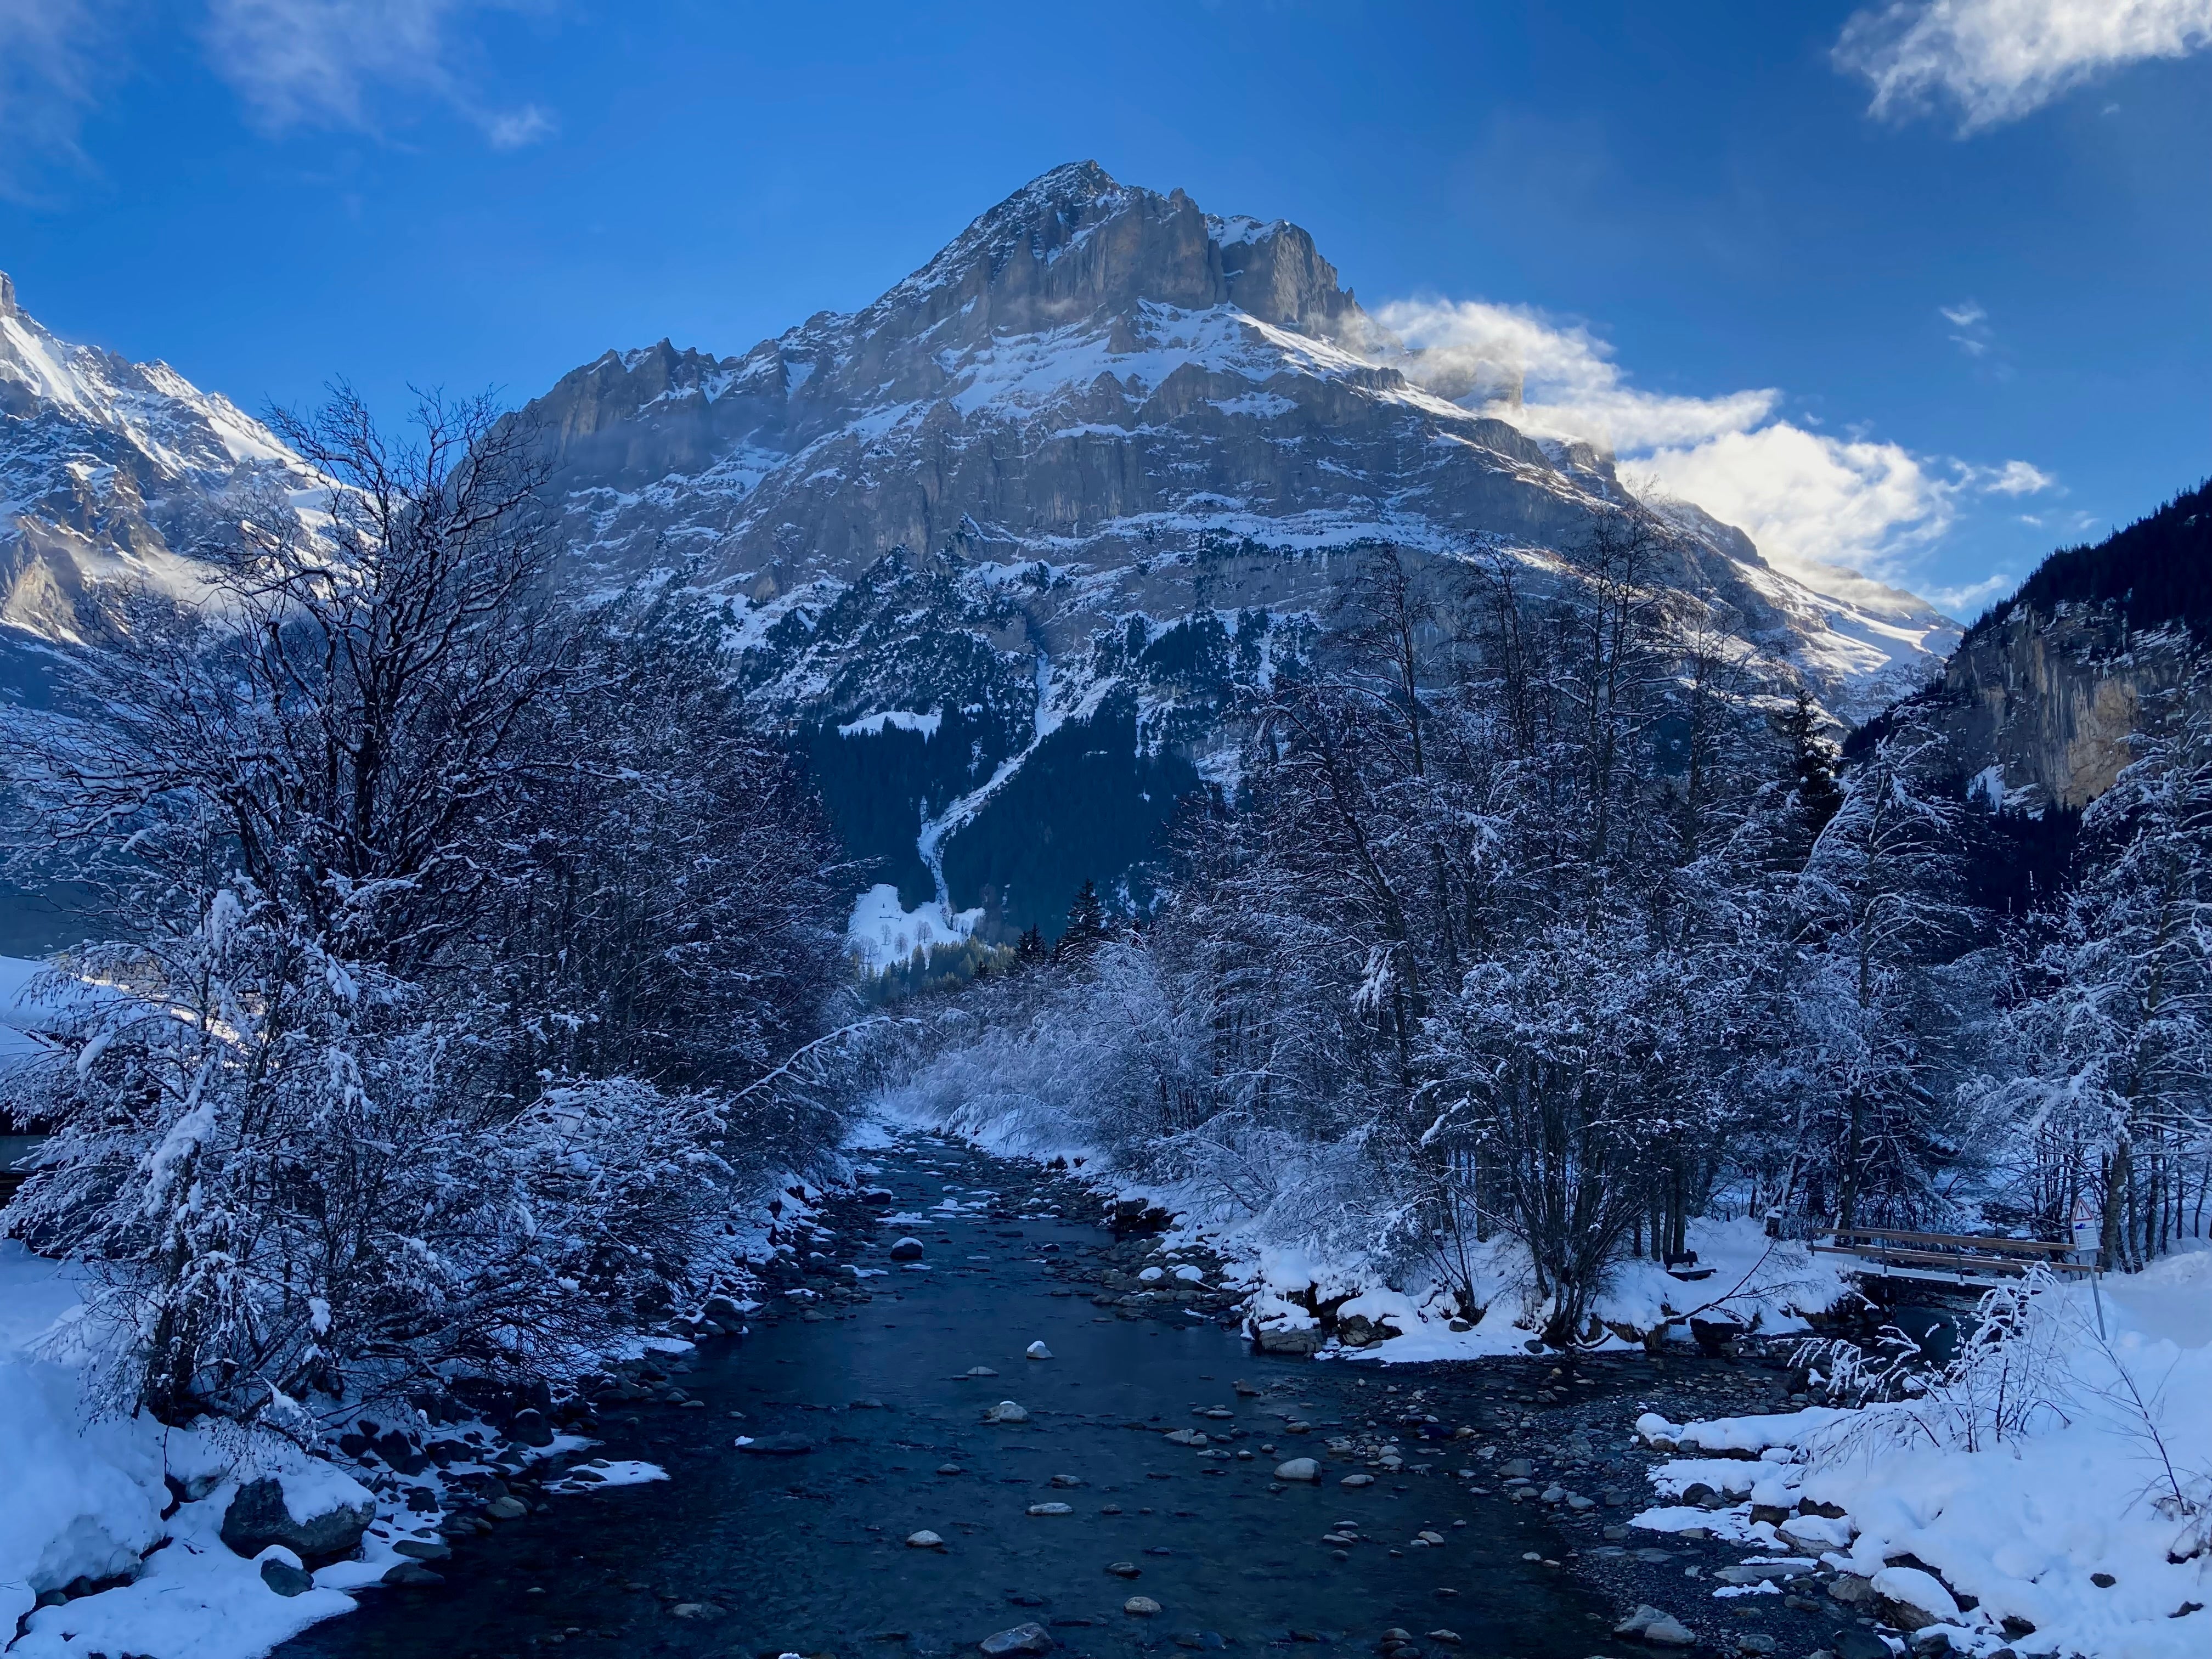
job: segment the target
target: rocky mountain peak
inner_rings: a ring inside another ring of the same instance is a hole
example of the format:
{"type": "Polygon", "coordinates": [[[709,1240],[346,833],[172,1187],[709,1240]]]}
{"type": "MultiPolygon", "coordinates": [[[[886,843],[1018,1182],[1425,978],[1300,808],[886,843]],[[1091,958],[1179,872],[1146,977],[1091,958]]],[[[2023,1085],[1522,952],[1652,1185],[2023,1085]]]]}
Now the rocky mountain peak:
{"type": "Polygon", "coordinates": [[[1192,312],[1231,305],[1265,322],[1329,338],[1358,307],[1305,231],[1285,222],[1208,216],[1180,187],[1167,193],[1119,184],[1093,161],[1059,167],[1031,181],[982,215],[933,259],[861,314],[864,332],[898,318],[929,330],[956,316],[968,320],[962,335],[1032,332],[1103,317],[1128,317],[1146,303],[1192,312]]]}
{"type": "Polygon", "coordinates": [[[0,652],[9,629],[52,637],[81,637],[96,630],[119,587],[137,584],[186,595],[199,591],[202,551],[235,537],[244,518],[284,510],[287,494],[319,487],[320,481],[266,428],[219,395],[203,392],[161,362],[135,363],[118,354],[59,338],[19,307],[12,284],[0,277],[0,652]]]}

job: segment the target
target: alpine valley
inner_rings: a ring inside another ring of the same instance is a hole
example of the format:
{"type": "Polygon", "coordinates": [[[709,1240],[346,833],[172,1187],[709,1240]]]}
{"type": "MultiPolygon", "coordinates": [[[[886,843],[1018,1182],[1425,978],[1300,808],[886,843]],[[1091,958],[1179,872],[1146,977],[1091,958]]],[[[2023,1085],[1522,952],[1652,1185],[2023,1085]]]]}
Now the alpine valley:
{"type": "MultiPolygon", "coordinates": [[[[543,436],[581,580],[611,588],[673,572],[723,598],[742,675],[805,750],[842,839],[878,883],[854,918],[854,945],[880,962],[933,938],[1055,927],[1084,880],[1137,904],[1179,799],[1237,768],[1225,708],[1306,648],[1341,574],[1382,544],[1420,559],[1505,556],[1524,565],[1529,592],[1564,580],[1598,521],[1636,504],[1607,453],[1525,431],[1512,367],[1484,377],[1403,345],[1373,320],[1298,226],[1206,214],[1186,195],[1121,185],[1090,161],[1054,168],[988,211],[925,265],[856,314],[821,313],[734,356],[661,343],[602,355],[519,411],[543,436]]],[[[94,634],[119,584],[189,587],[197,559],[314,480],[262,426],[168,370],[60,342],[21,313],[0,279],[0,610],[17,688],[36,641],[94,634]]],[[[1938,674],[1959,630],[1926,603],[1851,576],[1826,595],[1766,563],[1747,537],[1687,503],[1657,501],[1658,574],[1673,604],[1732,641],[1755,678],[1779,692],[1802,683],[1841,720],[1861,720],[1938,674]]]]}

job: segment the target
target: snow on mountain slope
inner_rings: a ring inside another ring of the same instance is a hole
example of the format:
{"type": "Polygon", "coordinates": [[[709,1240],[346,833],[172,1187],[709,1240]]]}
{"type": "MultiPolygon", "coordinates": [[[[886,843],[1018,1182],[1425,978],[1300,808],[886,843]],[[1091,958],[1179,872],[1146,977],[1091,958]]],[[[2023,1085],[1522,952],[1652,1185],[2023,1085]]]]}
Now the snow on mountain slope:
{"type": "MultiPolygon", "coordinates": [[[[1543,571],[1628,496],[1607,455],[1517,428],[1510,400],[1419,384],[1420,362],[1367,316],[1305,232],[1289,222],[1207,216],[1187,196],[1123,185],[1089,162],[1054,168],[983,215],[926,264],[855,314],[822,313],[737,357],[657,345],[606,355],[568,374],[526,411],[553,447],[580,555],[607,579],[688,565],[730,596],[750,678],[805,734],[852,849],[881,860],[902,902],[1050,926],[1086,875],[1110,886],[1143,860],[1167,813],[1159,799],[1226,766],[1218,714],[1237,687],[1290,654],[1362,544],[1383,541],[1447,557],[1480,546],[1520,550],[1543,571]],[[943,711],[935,732],[860,723],[896,709],[943,711]]],[[[1768,565],[1743,534],[1694,508],[1667,504],[1673,536],[1659,578],[1705,605],[1778,682],[1802,675],[1842,714],[1862,717],[1938,671],[1951,625],[1921,603],[1840,574],[1825,593],[1768,565]]]]}
{"type": "Polygon", "coordinates": [[[0,274],[0,630],[71,640],[95,632],[106,603],[121,584],[137,584],[185,597],[200,587],[199,561],[210,547],[232,539],[252,514],[290,511],[292,497],[317,482],[270,432],[218,395],[202,392],[163,363],[135,364],[114,354],[60,340],[20,309],[10,280],[0,274]]]}

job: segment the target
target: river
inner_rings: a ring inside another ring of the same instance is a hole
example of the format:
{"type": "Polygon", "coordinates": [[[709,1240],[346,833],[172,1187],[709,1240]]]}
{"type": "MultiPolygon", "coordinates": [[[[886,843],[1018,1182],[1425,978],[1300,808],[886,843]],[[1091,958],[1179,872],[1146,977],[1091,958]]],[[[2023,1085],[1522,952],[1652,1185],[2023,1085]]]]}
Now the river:
{"type": "Polygon", "coordinates": [[[1600,1598],[1560,1565],[1574,1550],[1540,1505],[1514,1504],[1484,1479],[1476,1441],[1425,1442],[1403,1420],[1412,1384],[1362,1367],[1255,1355],[1231,1327],[1177,1308],[1139,1318],[1097,1306],[1048,1267],[1110,1242],[1084,1220],[1046,1216],[1036,1174],[948,1142],[915,1139],[876,1155],[875,1176],[907,1214],[933,1217],[842,1243],[870,1294],[702,1347],[680,1384],[701,1406],[612,1407],[600,1429],[602,1455],[661,1463],[669,1480],[548,1500],[537,1514],[456,1544],[441,1585],[368,1592],[360,1612],[316,1627],[278,1650],[289,1659],[507,1659],[552,1646],[593,1654],[834,1656],[858,1659],[970,1653],[992,1633],[1036,1622],[1070,1656],[1268,1646],[1371,1649],[1394,1626],[1432,1659],[1454,1652],[1583,1659],[1604,1636],[1600,1598]],[[1406,1466],[1355,1489],[1339,1483],[1368,1465],[1328,1451],[1327,1440],[1370,1426],[1404,1436],[1406,1466]],[[886,1246],[908,1230],[926,1242],[919,1271],[890,1261],[886,1246]],[[1278,1463],[1304,1455],[1320,1460],[1318,1482],[1276,1480],[1278,1463]],[[740,1449],[739,1435],[758,1443],[789,1436],[811,1449],[771,1456],[740,1449]],[[987,1425],[987,1408],[1017,1401],[1027,1421],[987,1425]],[[1206,1434],[1204,1448],[1169,1442],[1179,1428],[1206,1434]],[[1151,1617],[1123,1610],[1133,1595],[1158,1603],[1151,1617]],[[934,1550],[905,1541],[925,1528],[945,1540],[934,1550]]]}

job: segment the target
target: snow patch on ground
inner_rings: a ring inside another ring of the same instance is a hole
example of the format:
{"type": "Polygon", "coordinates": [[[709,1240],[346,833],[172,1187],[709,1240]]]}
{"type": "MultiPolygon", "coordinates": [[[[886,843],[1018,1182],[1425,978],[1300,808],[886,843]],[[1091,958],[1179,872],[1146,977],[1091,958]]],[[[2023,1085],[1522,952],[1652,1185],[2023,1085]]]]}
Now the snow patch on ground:
{"type": "Polygon", "coordinates": [[[937,900],[926,901],[911,912],[902,905],[896,885],[878,883],[859,898],[847,928],[847,953],[859,958],[869,972],[878,973],[906,961],[914,951],[936,945],[957,944],[969,936],[984,915],[981,908],[955,912],[937,900]]]}
{"type": "Polygon", "coordinates": [[[9,1655],[78,1658],[89,1652],[135,1653],[162,1659],[223,1659],[264,1651],[314,1622],[354,1607],[324,1571],[315,1589],[288,1600],[264,1583],[257,1561],[239,1557],[220,1541],[221,1522],[241,1478],[282,1474],[292,1507],[307,1496],[361,1503],[370,1495],[337,1468],[313,1462],[283,1443],[231,1432],[169,1429],[149,1418],[94,1417],[86,1401],[81,1299],[70,1270],[33,1255],[18,1242],[0,1241],[0,1630],[11,1632],[29,1615],[9,1655]],[[134,1582],[33,1612],[40,1596],[81,1580],[127,1577],[134,1582]],[[173,1498],[164,1477],[215,1485],[164,1519],[173,1498]]]}
{"type": "MultiPolygon", "coordinates": [[[[1649,1414],[1637,1426],[1652,1443],[1698,1450],[1758,1452],[1763,1461],[1680,1458],[1652,1472],[1662,1499],[1701,1480],[1723,1492],[1748,1489],[1753,1503],[1838,1506],[1844,1519],[1801,1514],[1780,1522],[1781,1535],[1890,1594],[1942,1615],[1955,1646],[1984,1655],[2008,1646],[2021,1656],[2081,1655],[2095,1659],[2194,1659],[2212,1650],[2212,1612],[2181,1609],[2212,1601],[2212,1553],[2203,1550],[2208,1514],[2175,1503],[2165,1472],[2170,1461],[2185,1500],[2212,1504],[2212,1250],[2172,1256],[2142,1273],[2103,1281],[2106,1341],[2098,1341],[2092,1288],[2074,1283],[2040,1291],[2039,1316],[2057,1320],[2066,1340],[2047,1371],[2010,1378],[2009,1387],[2041,1391],[2058,1408],[2026,1432],[1966,1449],[1955,1436],[1931,1434],[1915,1425],[1937,1419],[1925,1401],[1673,1425],[1649,1414]],[[1973,1597],[1979,1605],[1954,1616],[1907,1592],[1973,1597]],[[1889,1564],[1908,1554],[1941,1577],[1941,1586],[1919,1586],[1917,1571],[1889,1564]],[[2003,1633],[2006,1617],[2035,1626],[2025,1636],[2003,1633]],[[2147,1402],[2149,1420],[2130,1402],[2137,1394],[2147,1402]]],[[[1720,1511],[1666,1503],[1636,1517],[1637,1527],[1665,1532],[1704,1525],[1721,1536],[1767,1543],[1747,1505],[1720,1511]]]]}

